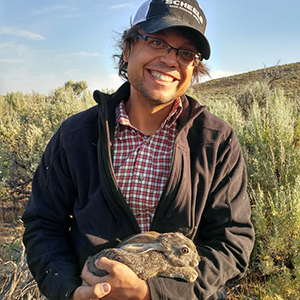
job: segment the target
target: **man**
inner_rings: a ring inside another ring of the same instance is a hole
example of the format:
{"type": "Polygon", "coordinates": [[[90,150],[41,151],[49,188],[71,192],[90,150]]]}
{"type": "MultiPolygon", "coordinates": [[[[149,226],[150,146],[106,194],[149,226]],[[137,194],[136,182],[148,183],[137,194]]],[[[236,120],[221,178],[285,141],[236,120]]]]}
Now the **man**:
{"type": "Polygon", "coordinates": [[[207,71],[201,61],[210,57],[210,46],[205,36],[206,22],[204,14],[196,1],[148,0],[140,7],[129,30],[125,32],[122,41],[122,53],[119,57],[119,74],[128,80],[117,92],[110,96],[95,92],[94,97],[98,105],[65,121],[50,141],[34,177],[31,196],[23,216],[25,226],[24,241],[26,246],[29,266],[42,292],[50,299],[183,299],[226,299],[224,284],[230,279],[240,277],[246,270],[254,240],[254,233],[250,218],[250,208],[246,190],[246,171],[240,147],[231,127],[226,123],[208,112],[195,100],[184,94],[193,79],[207,71]],[[180,231],[193,240],[197,246],[201,259],[198,269],[199,279],[194,283],[160,277],[144,281],[140,279],[126,265],[103,258],[96,262],[97,267],[108,271],[109,275],[100,278],[89,273],[84,265],[86,258],[102,249],[115,246],[121,240],[131,235],[148,230],[163,232],[180,231]]]}

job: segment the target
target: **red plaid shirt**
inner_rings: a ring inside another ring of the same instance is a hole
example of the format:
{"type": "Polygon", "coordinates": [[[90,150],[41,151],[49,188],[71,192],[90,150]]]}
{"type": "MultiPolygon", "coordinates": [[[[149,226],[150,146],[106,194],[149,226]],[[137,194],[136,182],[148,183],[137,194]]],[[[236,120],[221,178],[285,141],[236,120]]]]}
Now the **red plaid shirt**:
{"type": "Polygon", "coordinates": [[[114,170],[119,187],[136,218],[142,232],[149,230],[157,206],[169,173],[172,158],[174,142],[177,134],[177,130],[176,121],[182,111],[181,99],[177,99],[174,103],[172,110],[155,134],[148,136],[144,134],[136,128],[131,125],[128,116],[125,111],[125,106],[123,100],[116,109],[116,122],[114,145],[114,170]]]}

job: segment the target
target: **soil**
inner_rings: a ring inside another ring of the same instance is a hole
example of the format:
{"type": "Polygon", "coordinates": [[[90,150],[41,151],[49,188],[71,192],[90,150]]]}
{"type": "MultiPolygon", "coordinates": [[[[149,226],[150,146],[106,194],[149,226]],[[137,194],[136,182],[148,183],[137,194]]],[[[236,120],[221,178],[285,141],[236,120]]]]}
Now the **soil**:
{"type": "Polygon", "coordinates": [[[11,272],[12,268],[10,264],[7,264],[8,261],[16,261],[20,254],[21,249],[20,244],[21,246],[22,236],[24,229],[23,225],[21,221],[16,221],[11,223],[0,223],[0,278],[11,272]]]}
{"type": "Polygon", "coordinates": [[[21,220],[18,221],[10,223],[4,223],[0,224],[0,245],[5,244],[3,243],[8,244],[12,243],[17,240],[22,238],[22,235],[24,230],[23,225],[21,220]]]}

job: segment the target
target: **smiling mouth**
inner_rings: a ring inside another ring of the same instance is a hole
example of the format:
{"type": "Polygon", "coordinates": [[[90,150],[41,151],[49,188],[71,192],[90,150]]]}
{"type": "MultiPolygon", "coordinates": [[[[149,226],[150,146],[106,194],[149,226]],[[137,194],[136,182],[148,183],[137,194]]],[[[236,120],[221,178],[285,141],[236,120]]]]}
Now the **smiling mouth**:
{"type": "Polygon", "coordinates": [[[169,76],[156,71],[150,70],[149,69],[149,73],[153,76],[152,77],[158,81],[169,83],[172,83],[174,81],[174,77],[169,76]]]}

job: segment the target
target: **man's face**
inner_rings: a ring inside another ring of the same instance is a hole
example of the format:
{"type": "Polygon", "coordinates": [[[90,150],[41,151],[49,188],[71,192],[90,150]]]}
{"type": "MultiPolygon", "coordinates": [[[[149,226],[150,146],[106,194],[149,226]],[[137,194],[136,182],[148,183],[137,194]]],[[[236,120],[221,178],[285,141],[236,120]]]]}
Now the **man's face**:
{"type": "MultiPolygon", "coordinates": [[[[171,102],[182,95],[188,89],[193,73],[193,63],[186,65],[179,63],[177,58],[176,51],[172,49],[168,54],[160,55],[145,48],[145,41],[139,38],[137,41],[128,52],[123,52],[124,61],[128,63],[127,73],[129,81],[131,84],[131,97],[142,97],[151,102],[154,106],[171,102]]],[[[169,44],[173,47],[197,52],[196,49],[191,41],[185,38],[174,29],[168,29],[149,35],[169,44]]],[[[142,30],[140,34],[144,34],[142,30]]]]}

